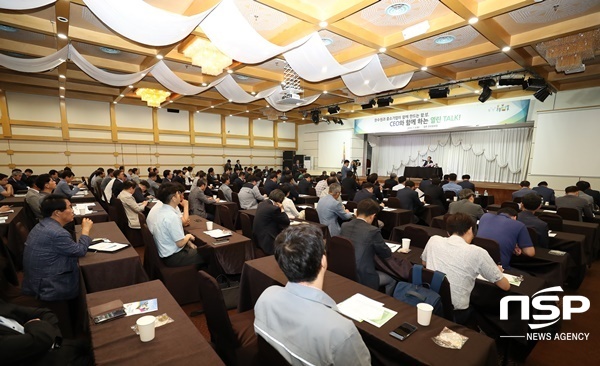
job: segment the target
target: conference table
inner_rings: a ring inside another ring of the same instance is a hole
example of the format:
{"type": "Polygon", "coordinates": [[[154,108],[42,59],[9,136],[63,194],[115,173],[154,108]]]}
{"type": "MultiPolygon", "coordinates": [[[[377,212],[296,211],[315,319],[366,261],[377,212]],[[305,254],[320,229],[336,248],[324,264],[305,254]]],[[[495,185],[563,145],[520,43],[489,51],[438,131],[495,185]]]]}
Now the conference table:
{"type": "MultiPolygon", "coordinates": [[[[290,219],[290,224],[293,225],[297,225],[303,223],[309,224],[315,226],[321,230],[323,234],[323,238],[328,238],[329,236],[328,226],[322,224],[309,221],[300,219],[290,219]]],[[[251,223],[253,224],[257,209],[250,209],[248,210],[241,210],[240,213],[244,213],[248,215],[251,219],[251,223]]]]}
{"type": "Polygon", "coordinates": [[[435,178],[442,178],[443,174],[443,171],[441,167],[422,167],[418,166],[414,167],[410,167],[406,166],[404,170],[404,175],[407,179],[412,178],[426,178],[430,179],[435,178]]]}
{"type": "MultiPolygon", "coordinates": [[[[379,292],[331,272],[326,271],[323,290],[338,303],[358,293],[362,294],[376,301],[382,302],[386,308],[396,311],[396,315],[380,328],[367,323],[353,321],[370,351],[373,359],[384,365],[410,364],[427,365],[446,365],[450,362],[457,365],[497,365],[497,356],[495,343],[491,338],[438,316],[432,316],[431,324],[427,327],[418,325],[416,308],[379,292]],[[437,336],[445,327],[470,338],[459,351],[443,348],[435,344],[431,338],[437,336]],[[408,338],[402,342],[390,336],[389,333],[405,322],[417,325],[418,330],[408,338]]],[[[277,264],[273,256],[269,256],[246,262],[241,278],[239,312],[254,309],[254,304],[265,289],[272,285],[285,286],[287,279],[277,264]]]]}
{"type": "MultiPolygon", "coordinates": [[[[91,250],[87,252],[85,256],[79,258],[79,266],[83,281],[82,286],[84,293],[90,293],[112,289],[136,284],[148,281],[148,277],[144,270],[139,256],[136,250],[130,245],[129,246],[116,252],[96,252],[91,250]]],[[[112,222],[94,223],[90,232],[90,238],[106,238],[116,243],[126,244],[130,244],[123,233],[121,232],[116,223],[112,222]]],[[[75,227],[77,241],[80,237],[82,228],[80,224],[75,227]]]]}
{"type": "Polygon", "coordinates": [[[85,217],[91,220],[95,223],[100,223],[109,221],[109,216],[102,206],[97,202],[86,202],[91,213],[83,215],[79,214],[74,214],[74,218],[75,224],[80,225],[85,217]]]}
{"type": "Polygon", "coordinates": [[[12,212],[1,213],[0,217],[7,218],[0,225],[0,255],[4,256],[8,261],[6,275],[8,281],[14,285],[18,285],[19,282],[16,271],[22,269],[22,263],[24,248],[24,242],[22,241],[17,233],[16,223],[24,220],[25,213],[23,207],[11,207],[12,212]]]}
{"type": "MultiPolygon", "coordinates": [[[[15,206],[20,207],[24,206],[25,202],[25,198],[26,194],[18,194],[14,196],[3,199],[5,200],[0,201],[0,205],[11,205],[15,206]]],[[[71,203],[79,203],[94,202],[96,198],[91,192],[87,191],[86,195],[75,195],[70,198],[71,203]]]]}
{"type": "MultiPolygon", "coordinates": [[[[228,237],[228,241],[223,243],[217,243],[215,239],[204,232],[208,230],[206,224],[209,220],[196,215],[190,215],[190,225],[183,228],[186,234],[191,234],[196,238],[194,242],[198,247],[202,245],[209,245],[211,248],[220,267],[224,274],[237,274],[241,273],[245,261],[254,258],[254,252],[251,240],[241,235],[234,231],[231,231],[231,236],[228,237]]],[[[228,230],[228,229],[213,222],[213,230],[217,229],[228,230]]]]}
{"type": "Polygon", "coordinates": [[[299,194],[299,197],[297,198],[295,203],[298,204],[313,204],[318,202],[320,197],[303,194],[299,194]]]}
{"type": "Polygon", "coordinates": [[[118,299],[125,303],[157,298],[158,302],[158,311],[148,314],[156,316],[166,314],[175,321],[155,329],[155,339],[145,343],[141,342],[139,336],[135,334],[131,328],[142,315],[134,315],[95,325],[92,320],[88,317],[95,361],[95,365],[197,365],[216,366],[225,365],[161,282],[156,280],[124,287],[93,293],[86,295],[87,306],[91,307],[103,304],[118,299]]]}

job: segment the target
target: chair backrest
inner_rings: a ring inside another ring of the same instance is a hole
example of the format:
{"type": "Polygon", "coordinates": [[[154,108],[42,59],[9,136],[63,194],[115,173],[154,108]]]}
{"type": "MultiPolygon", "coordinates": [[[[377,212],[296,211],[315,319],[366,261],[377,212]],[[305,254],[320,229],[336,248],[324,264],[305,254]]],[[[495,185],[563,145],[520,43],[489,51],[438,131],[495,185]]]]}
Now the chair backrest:
{"type": "Polygon", "coordinates": [[[146,224],[146,217],[142,212],[138,212],[138,219],[141,227],[142,224],[146,224]]]}
{"type": "Polygon", "coordinates": [[[242,231],[243,236],[244,236],[248,238],[253,239],[253,220],[251,216],[246,213],[242,212],[241,211],[240,216],[242,231]]]}
{"type": "Polygon", "coordinates": [[[328,241],[327,248],[327,269],[337,274],[347,278],[353,281],[358,281],[358,278],[356,268],[355,254],[354,247],[350,239],[338,236],[334,236],[328,241]]]}
{"type": "Polygon", "coordinates": [[[401,208],[401,204],[399,199],[395,197],[395,194],[393,197],[389,197],[386,205],[390,208],[401,208]]]}
{"type": "Polygon", "coordinates": [[[25,215],[25,219],[28,230],[32,230],[35,225],[37,224],[38,220],[35,216],[35,215],[30,205],[26,202],[23,206],[25,215]]]}
{"type": "Polygon", "coordinates": [[[531,239],[534,246],[538,246],[539,242],[539,236],[538,234],[533,227],[527,227],[527,229],[531,239]]]}
{"type": "Polygon", "coordinates": [[[159,268],[165,266],[162,262],[157,249],[153,236],[150,231],[145,221],[142,223],[140,220],[142,236],[145,246],[144,259],[143,266],[146,273],[151,280],[157,279],[161,279],[159,268]]]}
{"type": "Polygon", "coordinates": [[[237,192],[233,192],[231,193],[233,202],[235,202],[238,206],[239,209],[241,209],[241,206],[238,194],[237,192]]]}
{"type": "Polygon", "coordinates": [[[518,212],[520,212],[520,208],[518,203],[511,201],[506,201],[501,204],[501,208],[509,207],[512,208],[518,212]]]}
{"type": "Polygon", "coordinates": [[[233,350],[240,347],[237,337],[234,333],[221,290],[215,278],[203,271],[198,271],[199,290],[202,301],[202,305],[206,315],[207,325],[211,335],[211,341],[215,344],[217,352],[223,360],[229,358],[226,354],[234,354],[233,350]]]}
{"type": "Polygon", "coordinates": [[[429,204],[433,204],[433,199],[430,195],[426,194],[424,196],[425,203],[429,204]]]}
{"type": "Polygon", "coordinates": [[[396,197],[397,195],[397,190],[390,190],[388,199],[390,197],[396,197]]]}
{"type": "Polygon", "coordinates": [[[411,246],[413,246],[424,249],[430,237],[428,233],[424,230],[420,228],[415,225],[407,225],[403,231],[403,237],[406,238],[411,239],[411,246]]]}
{"type": "Polygon", "coordinates": [[[522,197],[515,197],[513,200],[513,202],[517,203],[521,203],[522,201],[522,197]]]}
{"type": "MultiPolygon", "coordinates": [[[[446,276],[444,279],[440,288],[439,293],[443,308],[444,312],[444,316],[447,320],[454,321],[454,308],[452,303],[451,292],[451,286],[446,276]]],[[[422,279],[423,283],[431,284],[434,276],[434,271],[424,268],[422,270],[422,279]]],[[[408,282],[411,283],[412,281],[413,271],[414,267],[410,271],[408,282]]]]}
{"type": "Polygon", "coordinates": [[[311,187],[312,188],[308,188],[308,192],[307,190],[308,195],[313,196],[317,196],[316,191],[316,189],[311,187]]]}
{"type": "Polygon", "coordinates": [[[259,334],[257,334],[257,345],[258,351],[257,358],[258,364],[262,365],[277,366],[286,366],[291,365],[286,359],[259,334]]]}
{"type": "Polygon", "coordinates": [[[562,231],[563,229],[563,218],[557,214],[551,213],[546,213],[543,212],[537,217],[548,224],[549,230],[556,231],[562,231]]]}
{"type": "Polygon", "coordinates": [[[25,243],[29,234],[29,230],[24,222],[20,221],[15,223],[15,228],[17,234],[15,240],[8,242],[8,248],[11,254],[13,262],[17,270],[23,270],[23,258],[25,243]]]}
{"type": "Polygon", "coordinates": [[[345,208],[349,210],[350,212],[354,212],[352,211],[357,208],[357,203],[353,201],[347,201],[345,208]]]}
{"type": "Polygon", "coordinates": [[[444,195],[446,199],[448,199],[453,200],[456,196],[456,192],[448,190],[449,191],[444,191],[444,195]]]}
{"type": "Polygon", "coordinates": [[[217,195],[220,200],[225,201],[227,200],[223,191],[219,189],[217,192],[217,195]]]}
{"type": "Polygon", "coordinates": [[[218,212],[220,221],[220,225],[221,225],[227,228],[227,229],[235,231],[235,225],[234,227],[232,216],[229,209],[226,205],[216,205],[216,208],[218,212]]]}
{"type": "Polygon", "coordinates": [[[113,197],[111,201],[110,205],[113,209],[115,217],[112,217],[117,224],[120,230],[124,233],[128,230],[128,221],[124,206],[123,205],[121,200],[115,197],[113,197]]]}
{"type": "Polygon", "coordinates": [[[557,213],[563,220],[582,221],[582,216],[577,208],[561,207],[557,209],[557,213]]]}
{"type": "Polygon", "coordinates": [[[319,217],[316,209],[309,207],[308,206],[305,210],[305,218],[306,220],[311,222],[320,223],[319,217]]]}
{"type": "Polygon", "coordinates": [[[499,244],[495,240],[479,237],[474,237],[472,244],[480,247],[484,249],[488,252],[495,263],[501,263],[501,257],[500,253],[499,244]]]}
{"type": "Polygon", "coordinates": [[[260,191],[261,195],[263,195],[267,194],[266,189],[262,186],[259,187],[259,193],[260,191]]]}

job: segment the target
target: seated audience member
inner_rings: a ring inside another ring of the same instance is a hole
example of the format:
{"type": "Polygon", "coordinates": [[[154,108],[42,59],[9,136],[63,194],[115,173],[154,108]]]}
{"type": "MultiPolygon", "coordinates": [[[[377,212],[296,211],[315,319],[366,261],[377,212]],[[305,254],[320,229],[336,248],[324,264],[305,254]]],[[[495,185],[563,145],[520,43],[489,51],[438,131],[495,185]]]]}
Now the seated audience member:
{"type": "Polygon", "coordinates": [[[148,202],[144,201],[138,204],[133,196],[133,194],[137,186],[134,180],[129,180],[124,182],[123,187],[117,198],[122,202],[127,218],[128,222],[128,226],[133,229],[139,229],[141,228],[139,220],[138,213],[143,213],[146,206],[148,202]]]}
{"type": "Polygon", "coordinates": [[[59,321],[55,314],[46,308],[37,308],[8,303],[0,299],[0,353],[2,357],[3,365],[22,365],[35,366],[58,365],[85,366],[92,364],[91,347],[85,340],[63,339],[58,325],[59,321]]]}
{"type": "Polygon", "coordinates": [[[362,186],[361,190],[357,192],[352,201],[356,202],[357,204],[366,199],[370,199],[371,200],[376,201],[373,191],[374,189],[373,183],[365,182],[362,186]]]}
{"type": "Polygon", "coordinates": [[[14,196],[14,189],[12,185],[8,184],[8,176],[5,174],[0,173],[0,201],[6,198],[14,196]]]}
{"type": "Polygon", "coordinates": [[[80,277],[78,263],[78,257],[83,257],[87,253],[87,249],[91,242],[89,235],[93,222],[87,218],[83,218],[81,236],[77,242],[73,241],[71,234],[63,227],[74,220],[74,214],[70,201],[62,196],[53,194],[48,196],[42,201],[41,208],[43,218],[31,231],[26,241],[23,257],[24,276],[22,286],[22,293],[44,301],[58,301],[74,299],[80,294],[79,283],[80,277]]]}
{"type": "MultiPolygon", "coordinates": [[[[115,176],[116,179],[113,181],[112,190],[112,197],[118,197],[123,188],[124,184],[128,179],[126,178],[125,174],[121,169],[115,176]]],[[[112,199],[107,194],[107,198],[112,199]]]]}
{"type": "Polygon", "coordinates": [[[386,189],[390,189],[398,184],[397,179],[396,181],[397,175],[396,173],[391,173],[388,179],[385,180],[383,188],[386,189]]]}
{"type": "Polygon", "coordinates": [[[12,176],[8,179],[8,183],[12,186],[15,193],[21,191],[26,191],[28,188],[27,184],[23,181],[23,174],[21,170],[19,169],[13,169],[11,175],[12,176]]]}
{"type": "Polygon", "coordinates": [[[358,204],[357,211],[357,218],[349,221],[342,224],[340,235],[351,240],[354,246],[356,266],[358,278],[358,282],[373,289],[378,290],[380,286],[385,286],[385,290],[386,294],[391,295],[397,282],[390,276],[385,273],[375,270],[375,255],[384,260],[391,257],[392,253],[382,237],[380,229],[372,225],[380,208],[378,204],[373,200],[365,199],[358,204]]]}
{"type": "Polygon", "coordinates": [[[70,186],[74,176],[73,172],[69,170],[65,170],[61,175],[61,179],[55,188],[54,193],[55,194],[61,195],[65,197],[70,199],[74,195],[81,189],[85,187],[85,183],[81,183],[77,186],[72,188],[70,186]]]}
{"type": "Polygon", "coordinates": [[[174,183],[178,183],[184,186],[185,188],[186,182],[185,177],[183,172],[180,170],[173,170],[173,176],[171,180],[174,183]]]}
{"type": "Polygon", "coordinates": [[[442,188],[444,192],[448,191],[452,191],[456,193],[456,196],[458,196],[460,191],[463,189],[461,186],[456,183],[457,177],[458,176],[454,173],[450,173],[448,178],[449,180],[447,184],[444,184],[442,188]]]}
{"type": "Polygon", "coordinates": [[[304,219],[304,210],[302,213],[298,212],[295,205],[291,199],[289,199],[290,185],[286,184],[279,189],[284,193],[285,197],[282,203],[285,212],[287,216],[291,219],[299,218],[304,219]]]}
{"type": "Polygon", "coordinates": [[[264,190],[267,195],[272,191],[279,188],[279,186],[277,182],[277,173],[272,172],[268,177],[264,185],[264,190]]]}
{"type": "Polygon", "coordinates": [[[406,188],[405,185],[406,179],[404,176],[400,176],[399,178],[398,176],[398,184],[392,187],[392,191],[398,191],[403,189],[406,188]]]}
{"type": "Polygon", "coordinates": [[[370,354],[353,322],[339,313],[335,302],[322,290],[327,263],[321,230],[311,225],[299,225],[287,229],[278,235],[275,242],[275,259],[288,280],[285,287],[271,286],[263,292],[256,303],[254,326],[256,333],[273,347],[292,365],[371,365],[370,354]]]}
{"type": "Polygon", "coordinates": [[[470,215],[462,213],[456,213],[447,218],[446,229],[451,237],[432,236],[427,243],[421,257],[424,266],[430,270],[443,272],[447,276],[450,286],[452,303],[454,307],[454,319],[456,323],[467,325],[471,322],[473,309],[470,305],[470,296],[475,284],[475,280],[479,274],[489,281],[496,284],[500,288],[506,291],[510,289],[510,285],[507,279],[503,277],[501,267],[496,265],[486,250],[474,245],[470,245],[474,237],[473,230],[475,226],[475,222],[470,215]]]}
{"type": "Polygon", "coordinates": [[[406,180],[404,184],[406,188],[398,190],[396,196],[400,201],[400,205],[402,209],[412,210],[414,214],[413,221],[415,222],[419,221],[419,218],[422,214],[424,210],[424,204],[420,200],[416,191],[416,187],[414,182],[410,180],[406,180]]]}
{"type": "MultiPolygon", "coordinates": [[[[113,175],[115,170],[111,168],[109,168],[108,170],[107,168],[106,176],[102,179],[100,188],[101,190],[102,191],[98,193],[102,196],[102,192],[105,191],[106,188],[109,183],[114,177],[113,175]]],[[[53,175],[51,174],[50,174],[51,176],[53,175]]]]}
{"type": "Polygon", "coordinates": [[[520,183],[520,190],[513,192],[512,195],[513,200],[516,198],[521,198],[525,196],[526,194],[533,193],[534,191],[530,189],[530,182],[525,180],[521,182],[520,183]]]}
{"type": "Polygon", "coordinates": [[[43,217],[41,210],[41,201],[47,196],[51,194],[56,186],[56,183],[50,178],[49,174],[42,174],[37,177],[33,186],[31,189],[29,189],[26,195],[25,200],[35,215],[36,219],[41,220],[43,217]]]}
{"type": "MultiPolygon", "coordinates": [[[[146,222],[149,229],[155,224],[160,208],[163,204],[157,196],[153,206],[149,212],[146,218],[146,222]]],[[[176,209],[177,213],[181,220],[183,227],[190,225],[189,212],[189,201],[184,199],[180,203],[183,209],[183,213],[179,208],[176,209]]],[[[178,189],[183,192],[186,188],[178,184],[178,189]]],[[[164,185],[171,185],[174,183],[168,183],[168,182],[164,185]]]]}
{"type": "Polygon", "coordinates": [[[117,178],[116,178],[122,171],[118,170],[114,170],[110,176],[110,179],[103,191],[103,194],[102,199],[107,201],[108,204],[112,198],[113,186],[117,178]]]}
{"type": "MultiPolygon", "coordinates": [[[[319,197],[320,198],[329,195],[329,191],[328,187],[332,184],[334,183],[338,183],[338,181],[336,177],[332,177],[330,176],[326,181],[326,189],[323,189],[320,194],[319,197]]],[[[342,202],[341,195],[340,196],[338,200],[340,202],[342,202]]]]}
{"type": "Polygon", "coordinates": [[[232,188],[234,191],[239,193],[241,190],[241,189],[246,182],[246,173],[244,172],[239,172],[239,173],[233,182],[232,186],[234,186],[232,188]]]}
{"type": "Polygon", "coordinates": [[[137,186],[134,191],[133,196],[136,202],[136,203],[140,203],[144,202],[149,195],[149,191],[150,187],[149,183],[145,180],[141,180],[139,184],[137,186]]]}
{"type": "Polygon", "coordinates": [[[231,196],[232,191],[230,187],[229,188],[230,182],[230,177],[228,174],[224,174],[222,175],[221,176],[221,183],[222,183],[219,188],[220,191],[222,191],[225,197],[226,201],[231,202],[232,202],[232,194],[231,196]]]}
{"type": "Polygon", "coordinates": [[[536,192],[538,194],[543,197],[543,203],[547,202],[552,205],[556,204],[555,203],[555,192],[552,188],[548,188],[548,184],[546,181],[542,181],[538,183],[538,186],[533,188],[532,190],[536,192]]]}
{"type": "Polygon", "coordinates": [[[138,168],[132,168],[131,171],[131,177],[130,179],[134,181],[138,184],[140,184],[141,181],[139,175],[138,176],[139,170],[138,168]]]}
{"type": "MultiPolygon", "coordinates": [[[[432,180],[426,177],[422,179],[423,180],[419,183],[419,187],[418,187],[421,191],[425,192],[426,191],[424,190],[433,185],[432,180]]],[[[438,180],[439,182],[439,179],[438,180]]]]}
{"type": "Polygon", "coordinates": [[[373,184],[373,194],[377,202],[379,203],[383,202],[383,198],[384,198],[382,193],[380,184],[378,180],[378,175],[375,173],[371,173],[367,178],[367,182],[373,184]]]}
{"type": "Polygon", "coordinates": [[[458,183],[463,189],[469,189],[474,192],[475,190],[475,185],[471,182],[470,181],[470,175],[466,174],[462,176],[462,181],[458,183]]]}
{"type": "Polygon", "coordinates": [[[156,183],[157,178],[157,174],[154,172],[150,172],[147,181],[149,185],[148,193],[152,196],[156,196],[156,194],[160,186],[156,183]]]}
{"type": "Polygon", "coordinates": [[[447,184],[449,183],[449,174],[445,174],[445,176],[444,174],[442,180],[440,184],[442,187],[447,184]]]}
{"type": "Polygon", "coordinates": [[[525,195],[522,199],[522,203],[523,211],[517,214],[519,215],[517,220],[523,223],[528,227],[532,227],[538,235],[538,244],[540,247],[547,248],[549,247],[549,238],[548,234],[549,228],[547,223],[540,219],[535,215],[535,211],[539,209],[542,205],[542,198],[536,193],[532,193],[525,195]]]}
{"type": "Polygon", "coordinates": [[[354,173],[350,172],[348,172],[345,178],[342,180],[341,185],[343,187],[343,191],[347,192],[348,194],[348,200],[353,201],[355,195],[358,190],[360,190],[360,186],[358,184],[355,179],[354,173]]]}
{"type": "Polygon", "coordinates": [[[206,189],[207,183],[204,179],[200,179],[190,192],[188,197],[189,205],[189,209],[190,215],[197,215],[201,217],[206,218],[211,221],[214,220],[214,215],[206,212],[205,208],[205,204],[219,202],[219,198],[215,200],[212,196],[208,198],[203,191],[206,189]]]}
{"type": "Polygon", "coordinates": [[[448,206],[444,192],[444,191],[440,185],[440,178],[433,178],[430,185],[424,188],[423,189],[421,184],[420,187],[424,194],[430,196],[432,200],[431,204],[438,205],[445,208],[448,206]]]}
{"type": "Polygon", "coordinates": [[[315,189],[317,197],[322,197],[322,195],[323,191],[327,192],[326,194],[328,194],[328,186],[330,185],[329,180],[331,178],[333,178],[337,183],[337,178],[335,174],[335,172],[333,176],[331,176],[331,175],[322,180],[319,181],[315,187],[315,189]]]}
{"type": "Polygon", "coordinates": [[[251,176],[248,178],[248,182],[243,185],[238,195],[240,201],[240,205],[243,210],[251,209],[255,209],[258,207],[259,201],[263,201],[265,198],[260,192],[257,184],[258,182],[256,176],[251,176]]]}
{"type": "Polygon", "coordinates": [[[531,257],[535,256],[535,250],[529,234],[526,227],[522,222],[516,221],[517,213],[514,209],[506,207],[499,210],[497,214],[487,213],[480,218],[479,226],[477,236],[484,238],[495,240],[499,245],[502,267],[505,269],[510,269],[510,263],[512,255],[523,255],[531,257]]]}
{"type": "Polygon", "coordinates": [[[269,198],[261,202],[258,206],[253,224],[253,232],[256,233],[255,237],[258,247],[262,249],[267,255],[273,255],[273,244],[278,234],[290,225],[290,219],[284,211],[283,202],[285,195],[282,190],[276,189],[269,194],[269,198]]]}
{"type": "Polygon", "coordinates": [[[193,235],[184,233],[182,223],[179,214],[178,205],[185,200],[184,208],[187,212],[188,205],[183,196],[184,187],[178,183],[161,185],[157,197],[163,204],[159,208],[151,223],[148,224],[149,229],[153,235],[155,243],[157,247],[159,255],[167,266],[172,267],[176,267],[185,266],[193,264],[199,265],[208,263],[208,258],[206,258],[197,251],[197,247],[192,243],[195,239],[193,235]]]}
{"type": "Polygon", "coordinates": [[[301,194],[308,195],[308,192],[309,188],[312,188],[312,177],[309,173],[305,173],[301,175],[304,177],[298,181],[298,193],[301,194]]]}
{"type": "MultiPolygon", "coordinates": [[[[217,176],[215,172],[213,167],[210,167],[207,172],[207,176],[206,177],[208,186],[218,186],[219,184],[219,180],[218,182],[217,176]]],[[[188,166],[188,173],[190,173],[189,168],[188,166]]]]}
{"type": "Polygon", "coordinates": [[[585,181],[585,187],[584,192],[589,195],[593,197],[594,203],[596,207],[596,209],[600,208],[600,192],[591,188],[591,184],[589,182],[585,181]]]}
{"type": "Polygon", "coordinates": [[[163,172],[163,176],[162,183],[173,183],[173,172],[170,170],[164,170],[163,172]]]}
{"type": "Polygon", "coordinates": [[[579,189],[579,198],[581,198],[585,200],[592,211],[594,211],[594,198],[591,196],[585,193],[585,190],[589,187],[589,183],[585,181],[579,181],[575,184],[579,189]]]}
{"type": "Polygon", "coordinates": [[[334,236],[339,235],[341,228],[338,219],[344,220],[348,220],[352,218],[352,213],[345,209],[339,199],[341,195],[341,187],[339,183],[332,183],[329,187],[329,194],[320,198],[318,202],[317,211],[319,218],[321,224],[328,226],[330,236],[334,236]]]}
{"type": "Polygon", "coordinates": [[[33,170],[29,168],[28,168],[24,170],[22,178],[22,182],[26,184],[28,186],[26,187],[31,187],[34,183],[35,177],[33,174],[33,170]]]}
{"type": "Polygon", "coordinates": [[[98,182],[100,182],[104,179],[105,175],[105,173],[104,168],[100,167],[92,173],[89,178],[90,187],[88,187],[96,192],[97,188],[98,182]]]}
{"type": "Polygon", "coordinates": [[[475,221],[480,219],[484,214],[483,208],[479,205],[474,203],[475,194],[472,190],[468,189],[464,189],[460,191],[459,196],[460,200],[455,202],[450,202],[448,213],[453,214],[457,213],[461,213],[466,214],[472,217],[475,221]]]}
{"type": "Polygon", "coordinates": [[[556,198],[556,204],[557,208],[565,207],[568,208],[576,208],[579,212],[580,221],[582,221],[582,217],[591,219],[595,216],[589,206],[588,202],[584,199],[579,197],[580,192],[578,186],[570,186],[565,188],[565,196],[559,197],[556,198]]]}

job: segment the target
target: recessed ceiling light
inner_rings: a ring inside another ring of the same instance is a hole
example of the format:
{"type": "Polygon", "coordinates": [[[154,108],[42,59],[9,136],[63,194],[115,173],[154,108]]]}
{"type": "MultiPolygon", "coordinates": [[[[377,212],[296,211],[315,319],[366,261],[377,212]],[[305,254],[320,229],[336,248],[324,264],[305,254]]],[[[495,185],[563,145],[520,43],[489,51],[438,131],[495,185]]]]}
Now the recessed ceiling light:
{"type": "Polygon", "coordinates": [[[244,111],[247,113],[249,113],[249,110],[244,111]]]}
{"type": "Polygon", "coordinates": [[[117,104],[117,101],[113,101],[113,104],[117,104]]]}
{"type": "Polygon", "coordinates": [[[215,107],[211,105],[211,106],[209,107],[214,109],[215,107]]]}
{"type": "Polygon", "coordinates": [[[208,84],[204,82],[201,84],[203,87],[206,87],[208,84]]]}
{"type": "Polygon", "coordinates": [[[451,35],[443,35],[436,38],[435,37],[434,43],[439,44],[437,45],[442,45],[451,43],[455,40],[455,36],[451,35]]]}
{"type": "Polygon", "coordinates": [[[482,91],[478,90],[474,90],[473,92],[474,94],[478,94],[482,91]]]}
{"type": "Polygon", "coordinates": [[[58,38],[62,39],[66,39],[68,38],[65,34],[59,33],[57,34],[58,38]]]}
{"type": "Polygon", "coordinates": [[[228,99],[229,103],[233,102],[233,100],[232,99],[228,99]]]}
{"type": "Polygon", "coordinates": [[[469,19],[468,22],[470,24],[475,24],[477,23],[479,19],[477,17],[473,17],[469,19]]]}
{"type": "Polygon", "coordinates": [[[58,88],[61,90],[65,90],[65,87],[61,86],[58,88]]]}
{"type": "Polygon", "coordinates": [[[160,60],[161,60],[165,57],[164,56],[159,54],[155,56],[157,57],[156,58],[160,60]]]}
{"type": "Polygon", "coordinates": [[[142,74],[141,75],[143,79],[146,75],[146,73],[144,73],[142,74]]]}
{"type": "Polygon", "coordinates": [[[424,98],[423,101],[426,102],[428,101],[428,98],[424,98]]]}
{"type": "Polygon", "coordinates": [[[502,48],[502,51],[505,52],[511,51],[509,50],[511,49],[510,46],[506,46],[502,48]]]}
{"type": "Polygon", "coordinates": [[[302,119],[303,120],[305,120],[304,116],[302,119]]]}
{"type": "Polygon", "coordinates": [[[129,85],[128,88],[132,89],[133,87],[133,85],[129,85]]]}
{"type": "Polygon", "coordinates": [[[399,16],[405,14],[410,11],[411,7],[409,4],[405,3],[397,3],[389,6],[385,9],[385,13],[388,15],[393,16],[399,16]]]}
{"type": "Polygon", "coordinates": [[[427,66],[422,66],[421,69],[421,71],[426,71],[428,69],[427,66]]]}
{"type": "Polygon", "coordinates": [[[252,90],[251,95],[256,95],[256,93],[257,92],[253,91],[252,90]]]}
{"type": "Polygon", "coordinates": [[[229,74],[233,74],[234,71],[232,69],[228,69],[230,70],[227,70],[228,75],[229,74]]]}
{"type": "Polygon", "coordinates": [[[333,39],[329,38],[322,38],[322,41],[323,43],[326,47],[334,43],[333,39]]]}
{"type": "Polygon", "coordinates": [[[60,73],[59,78],[64,79],[66,78],[66,76],[61,74],[60,73]]]}
{"type": "Polygon", "coordinates": [[[0,24],[0,30],[3,31],[13,33],[17,32],[19,30],[16,28],[5,25],[0,24]]]}
{"type": "Polygon", "coordinates": [[[370,81],[369,80],[365,80],[364,83],[366,85],[368,85],[370,81]]]}
{"type": "Polygon", "coordinates": [[[322,28],[324,28],[328,26],[328,23],[325,21],[321,21],[320,23],[319,21],[319,26],[322,28]]]}
{"type": "Polygon", "coordinates": [[[261,118],[258,118],[258,120],[261,120],[261,118]]]}
{"type": "Polygon", "coordinates": [[[266,108],[270,108],[270,104],[269,106],[267,103],[266,108]]]}
{"type": "Polygon", "coordinates": [[[353,109],[349,112],[353,113],[355,111],[353,109]]]}
{"type": "Polygon", "coordinates": [[[66,97],[63,95],[59,95],[61,96],[59,97],[64,99],[66,97]]]}
{"type": "Polygon", "coordinates": [[[57,19],[59,21],[65,23],[69,21],[68,18],[60,16],[58,16],[57,19]]]}
{"type": "Polygon", "coordinates": [[[199,109],[198,111],[197,109],[196,113],[200,113],[199,109]]]}
{"type": "Polygon", "coordinates": [[[172,100],[170,100],[169,103],[174,103],[174,101],[172,100]]]}
{"type": "Polygon", "coordinates": [[[229,117],[230,115],[230,117],[234,115],[230,114],[229,117]]]}
{"type": "Polygon", "coordinates": [[[162,106],[159,106],[158,109],[162,109],[162,106]]]}
{"type": "Polygon", "coordinates": [[[124,94],[122,94],[118,95],[122,98],[124,97],[124,94]]]}
{"type": "Polygon", "coordinates": [[[382,53],[387,51],[387,48],[385,47],[381,47],[380,49],[379,47],[379,52],[382,53]]]}
{"type": "Polygon", "coordinates": [[[324,93],[322,94],[328,94],[328,91],[326,90],[322,92],[324,93]]]}
{"type": "Polygon", "coordinates": [[[108,54],[120,54],[121,52],[120,50],[107,47],[99,47],[102,52],[108,54]]]}

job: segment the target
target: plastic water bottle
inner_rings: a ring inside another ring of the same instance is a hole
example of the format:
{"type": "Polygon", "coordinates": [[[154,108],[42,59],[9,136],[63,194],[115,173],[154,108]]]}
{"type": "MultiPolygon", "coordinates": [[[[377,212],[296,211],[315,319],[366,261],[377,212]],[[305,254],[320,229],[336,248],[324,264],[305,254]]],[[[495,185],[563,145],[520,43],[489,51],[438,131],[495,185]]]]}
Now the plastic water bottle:
{"type": "Polygon", "coordinates": [[[484,196],[488,196],[488,192],[486,189],[484,192],[484,196]]]}

